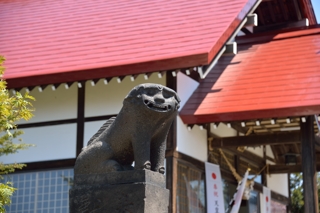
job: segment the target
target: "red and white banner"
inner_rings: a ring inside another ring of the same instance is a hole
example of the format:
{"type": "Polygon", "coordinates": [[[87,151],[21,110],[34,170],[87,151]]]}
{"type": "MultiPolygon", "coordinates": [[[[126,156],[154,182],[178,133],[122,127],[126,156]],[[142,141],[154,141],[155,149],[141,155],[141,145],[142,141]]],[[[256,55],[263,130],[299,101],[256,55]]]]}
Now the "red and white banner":
{"type": "Polygon", "coordinates": [[[271,213],[271,192],[269,188],[265,187],[263,187],[263,192],[264,193],[260,194],[260,212],[263,213],[271,213]]]}
{"type": "Polygon", "coordinates": [[[237,192],[234,194],[234,198],[233,198],[234,200],[232,208],[230,212],[231,213],[238,213],[239,211],[240,205],[242,201],[242,198],[244,191],[248,176],[249,171],[247,170],[242,180],[239,184],[237,188],[237,192]]]}
{"type": "Polygon", "coordinates": [[[207,203],[207,213],[225,213],[224,201],[223,188],[220,169],[219,165],[214,164],[206,162],[205,165],[206,179],[206,183],[207,203]]]}

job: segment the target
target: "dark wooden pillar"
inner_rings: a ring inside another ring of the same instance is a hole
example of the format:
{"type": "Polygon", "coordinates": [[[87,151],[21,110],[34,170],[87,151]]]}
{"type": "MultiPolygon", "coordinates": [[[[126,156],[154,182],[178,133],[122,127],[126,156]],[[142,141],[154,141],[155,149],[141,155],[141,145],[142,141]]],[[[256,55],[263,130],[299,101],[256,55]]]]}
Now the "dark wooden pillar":
{"type": "MultiPolygon", "coordinates": [[[[178,173],[177,166],[177,159],[175,156],[177,144],[177,123],[176,118],[173,122],[168,134],[167,138],[166,157],[166,188],[170,190],[169,206],[168,213],[176,213],[177,211],[176,207],[177,205],[176,201],[177,187],[177,175],[178,177],[177,171],[178,173]]],[[[175,91],[177,91],[177,78],[172,76],[171,72],[167,72],[166,77],[166,86],[174,90],[175,91]]]]}
{"type": "Polygon", "coordinates": [[[79,155],[83,147],[84,133],[85,114],[85,105],[85,88],[86,82],[80,82],[82,86],[80,87],[78,87],[78,94],[77,113],[77,135],[76,139],[77,143],[76,148],[76,157],[79,155]]]}
{"type": "Polygon", "coordinates": [[[300,124],[301,128],[301,143],[302,165],[303,177],[304,199],[304,212],[309,213],[318,213],[318,202],[317,183],[316,176],[317,178],[316,169],[316,158],[314,138],[315,134],[314,133],[314,120],[313,116],[308,116],[305,123],[301,122],[300,124]]]}

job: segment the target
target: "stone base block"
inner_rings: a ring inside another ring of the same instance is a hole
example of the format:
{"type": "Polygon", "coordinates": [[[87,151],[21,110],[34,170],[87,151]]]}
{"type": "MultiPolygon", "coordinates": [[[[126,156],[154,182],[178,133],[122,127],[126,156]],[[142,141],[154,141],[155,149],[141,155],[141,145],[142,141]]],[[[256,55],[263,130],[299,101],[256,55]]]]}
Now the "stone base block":
{"type": "Polygon", "coordinates": [[[116,172],[104,174],[84,175],[76,175],[73,188],[70,191],[69,197],[70,207],[70,213],[133,213],[168,213],[169,197],[169,190],[165,189],[165,178],[162,174],[150,171],[140,170],[142,171],[132,171],[116,172]]]}

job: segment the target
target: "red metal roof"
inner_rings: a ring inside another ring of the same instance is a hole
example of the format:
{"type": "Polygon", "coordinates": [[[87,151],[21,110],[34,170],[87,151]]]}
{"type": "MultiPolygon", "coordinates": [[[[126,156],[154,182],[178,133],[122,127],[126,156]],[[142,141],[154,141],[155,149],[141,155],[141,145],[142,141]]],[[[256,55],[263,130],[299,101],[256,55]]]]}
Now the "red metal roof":
{"type": "Polygon", "coordinates": [[[129,0],[97,0],[93,1],[75,0],[1,0],[0,5],[1,32],[0,37],[1,44],[0,53],[7,58],[6,64],[7,70],[5,75],[10,87],[34,86],[44,84],[65,82],[126,75],[204,65],[209,63],[230,36],[252,7],[256,0],[223,0],[219,1],[205,0],[190,1],[180,0],[157,0],[153,1],[139,0],[135,1],[129,0]]]}
{"type": "Polygon", "coordinates": [[[238,54],[233,57],[221,57],[218,63],[203,81],[185,105],[180,113],[182,120],[187,124],[192,124],[265,118],[308,115],[320,113],[320,25],[312,28],[274,34],[264,34],[260,36],[254,35],[237,39],[238,45],[238,54]]]}

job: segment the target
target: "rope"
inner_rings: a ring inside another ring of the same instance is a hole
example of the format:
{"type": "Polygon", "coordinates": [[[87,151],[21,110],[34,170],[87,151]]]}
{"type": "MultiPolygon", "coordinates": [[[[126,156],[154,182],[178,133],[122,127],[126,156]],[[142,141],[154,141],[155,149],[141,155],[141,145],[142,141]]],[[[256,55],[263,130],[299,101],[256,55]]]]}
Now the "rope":
{"type": "MultiPolygon", "coordinates": [[[[219,148],[219,150],[221,154],[225,160],[230,170],[235,178],[238,182],[242,180],[242,178],[236,171],[236,170],[231,164],[225,155],[221,148],[219,148]]],[[[254,181],[254,180],[257,176],[261,174],[264,169],[267,168],[267,174],[269,174],[269,164],[266,164],[254,177],[249,179],[248,181],[254,181]]],[[[250,168],[248,168],[249,170],[250,172],[250,168]]]]}
{"type": "Polygon", "coordinates": [[[238,175],[235,169],[228,160],[224,153],[223,153],[222,149],[219,148],[219,150],[221,154],[225,160],[230,170],[237,181],[239,182],[243,179],[242,178],[239,174],[238,175]]]}
{"type": "Polygon", "coordinates": [[[257,176],[261,174],[264,169],[269,165],[267,163],[253,178],[252,178],[248,180],[253,181],[257,176]]]}

